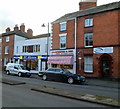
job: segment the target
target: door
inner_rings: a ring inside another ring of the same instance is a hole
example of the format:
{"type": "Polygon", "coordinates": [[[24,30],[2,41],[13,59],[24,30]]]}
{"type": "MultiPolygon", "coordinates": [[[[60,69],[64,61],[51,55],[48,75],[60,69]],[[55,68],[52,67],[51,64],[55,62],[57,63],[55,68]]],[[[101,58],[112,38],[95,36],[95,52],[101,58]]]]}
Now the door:
{"type": "Polygon", "coordinates": [[[104,58],[103,56],[101,60],[102,66],[102,77],[110,77],[111,67],[111,61],[110,57],[106,56],[104,56],[104,58]]]}

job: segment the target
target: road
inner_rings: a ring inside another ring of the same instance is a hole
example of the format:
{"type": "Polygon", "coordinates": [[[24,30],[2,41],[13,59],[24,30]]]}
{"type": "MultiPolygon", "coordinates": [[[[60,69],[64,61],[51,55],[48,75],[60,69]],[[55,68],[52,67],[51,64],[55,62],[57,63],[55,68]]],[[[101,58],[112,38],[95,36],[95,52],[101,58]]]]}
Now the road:
{"type": "MultiPolygon", "coordinates": [[[[88,91],[95,93],[99,92],[106,94],[106,92],[104,93],[105,90],[108,93],[109,88],[96,87],[85,85],[79,85],[73,84],[73,85],[65,83],[56,82],[50,81],[44,81],[39,78],[40,77],[35,78],[31,77],[32,78],[21,77],[10,75],[2,74],[3,78],[6,78],[12,80],[16,80],[26,82],[26,84],[18,85],[9,85],[3,84],[2,87],[2,106],[5,107],[106,107],[103,105],[92,103],[80,101],[66,98],[52,95],[39,92],[37,92],[30,90],[29,85],[34,86],[46,85],[46,86],[69,90],[78,92],[82,93],[84,92],[85,94],[87,90],[88,91]]],[[[110,93],[116,96],[116,94],[115,94],[117,90],[115,89],[111,89],[110,93]]]]}
{"type": "Polygon", "coordinates": [[[32,91],[27,88],[25,88],[21,86],[12,86],[4,84],[3,85],[3,92],[2,96],[3,102],[3,107],[105,107],[105,106],[97,104],[90,103],[81,101],[73,100],[74,99],[69,99],[62,97],[55,96],[48,94],[32,91]]]}
{"type": "Polygon", "coordinates": [[[17,80],[25,82],[28,84],[33,85],[37,85],[39,88],[39,85],[43,85],[46,86],[44,85],[51,87],[56,87],[56,88],[68,90],[77,92],[78,93],[87,94],[85,93],[90,94],[96,95],[109,97],[114,98],[118,98],[118,89],[116,88],[114,88],[103,87],[95,86],[86,85],[70,84],[58,82],[50,81],[45,81],[41,80],[41,78],[37,76],[38,77],[34,76],[37,78],[33,78],[33,76],[30,78],[20,77],[14,76],[10,76],[5,74],[1,75],[6,78],[12,79],[13,80],[17,80]]]}

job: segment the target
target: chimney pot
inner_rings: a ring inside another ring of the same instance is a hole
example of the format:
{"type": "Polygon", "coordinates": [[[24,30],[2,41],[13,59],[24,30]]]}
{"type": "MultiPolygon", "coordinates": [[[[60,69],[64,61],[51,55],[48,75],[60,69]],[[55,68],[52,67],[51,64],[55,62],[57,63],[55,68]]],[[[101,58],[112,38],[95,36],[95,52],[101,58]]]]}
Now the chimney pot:
{"type": "Polygon", "coordinates": [[[25,32],[25,26],[23,22],[20,27],[20,30],[23,32],[25,32]]]}
{"type": "Polygon", "coordinates": [[[33,30],[32,29],[28,29],[27,32],[28,34],[32,36],[33,34],[33,30]]]}
{"type": "Polygon", "coordinates": [[[10,32],[10,28],[8,27],[6,30],[6,32],[10,32]]]}
{"type": "Polygon", "coordinates": [[[14,28],[14,31],[17,31],[19,29],[17,23],[14,28]]]}

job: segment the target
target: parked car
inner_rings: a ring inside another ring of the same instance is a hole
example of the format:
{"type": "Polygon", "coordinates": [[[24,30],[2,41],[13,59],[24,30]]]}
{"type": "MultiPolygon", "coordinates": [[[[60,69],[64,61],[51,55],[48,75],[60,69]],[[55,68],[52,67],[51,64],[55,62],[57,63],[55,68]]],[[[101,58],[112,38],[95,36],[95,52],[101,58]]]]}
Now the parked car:
{"type": "Polygon", "coordinates": [[[60,68],[50,68],[45,71],[40,71],[38,74],[38,76],[41,76],[43,80],[51,79],[54,80],[60,80],[61,82],[61,80],[69,83],[70,84],[74,83],[75,82],[80,82],[81,83],[86,81],[85,77],[80,75],[74,74],[72,74],[69,70],[60,68]]]}
{"type": "Polygon", "coordinates": [[[22,64],[12,63],[8,63],[6,67],[6,73],[7,75],[12,74],[16,74],[20,77],[21,76],[25,76],[30,77],[31,75],[29,71],[25,69],[23,65],[22,64]]]}

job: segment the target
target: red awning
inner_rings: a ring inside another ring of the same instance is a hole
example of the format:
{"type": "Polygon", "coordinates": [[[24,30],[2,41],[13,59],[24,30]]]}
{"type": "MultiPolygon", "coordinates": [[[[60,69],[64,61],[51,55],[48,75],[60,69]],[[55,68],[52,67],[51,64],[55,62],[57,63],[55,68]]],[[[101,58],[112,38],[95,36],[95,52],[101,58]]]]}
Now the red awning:
{"type": "Polygon", "coordinates": [[[53,64],[64,64],[68,65],[69,64],[73,64],[73,56],[50,56],[52,57],[48,57],[48,63],[53,64]]]}

